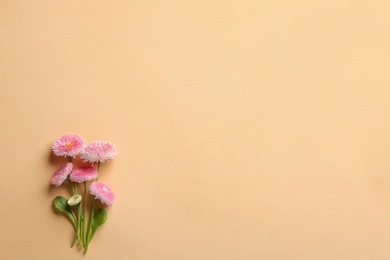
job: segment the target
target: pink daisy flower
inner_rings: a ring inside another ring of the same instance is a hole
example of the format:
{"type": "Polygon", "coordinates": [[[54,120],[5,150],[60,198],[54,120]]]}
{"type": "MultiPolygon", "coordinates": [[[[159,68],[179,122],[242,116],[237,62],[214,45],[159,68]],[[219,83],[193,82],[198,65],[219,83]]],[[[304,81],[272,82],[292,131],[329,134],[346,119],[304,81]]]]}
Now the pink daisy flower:
{"type": "Polygon", "coordinates": [[[53,142],[52,146],[52,150],[55,155],[58,156],[70,157],[74,157],[81,152],[84,146],[84,142],[82,138],[76,135],[69,134],[65,134],[67,135],[62,136],[53,142]]]}
{"type": "Polygon", "coordinates": [[[80,156],[83,161],[92,163],[96,162],[100,162],[104,163],[109,161],[117,156],[117,150],[115,146],[108,142],[101,141],[97,141],[91,143],[86,146],[80,156]]]}
{"type": "Polygon", "coordinates": [[[109,187],[103,183],[99,182],[94,182],[90,185],[89,190],[90,188],[90,194],[94,195],[97,200],[98,198],[101,202],[106,204],[110,206],[111,205],[115,202],[114,201],[115,198],[113,193],[109,187]]]}
{"type": "Polygon", "coordinates": [[[54,174],[51,179],[51,184],[57,186],[59,186],[67,179],[73,168],[73,164],[69,162],[63,166],[58,169],[54,174]]]}
{"type": "Polygon", "coordinates": [[[85,166],[75,169],[70,175],[70,180],[74,182],[80,183],[85,182],[90,180],[95,179],[98,177],[98,173],[96,169],[90,166],[85,166]]]}

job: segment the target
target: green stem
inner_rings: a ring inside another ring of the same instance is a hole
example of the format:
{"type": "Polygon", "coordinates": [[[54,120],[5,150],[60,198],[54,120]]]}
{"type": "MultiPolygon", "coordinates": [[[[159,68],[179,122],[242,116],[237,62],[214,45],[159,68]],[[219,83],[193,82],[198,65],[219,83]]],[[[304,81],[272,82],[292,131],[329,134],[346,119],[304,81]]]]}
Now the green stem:
{"type": "Polygon", "coordinates": [[[80,205],[77,206],[78,218],[78,226],[77,235],[79,247],[80,250],[82,250],[82,244],[83,242],[81,238],[81,210],[80,205]]]}
{"type": "Polygon", "coordinates": [[[71,244],[71,248],[74,246],[75,242],[77,239],[77,233],[75,233],[73,240],[71,244]]]}
{"type": "Polygon", "coordinates": [[[85,219],[83,214],[81,214],[81,229],[80,231],[81,241],[83,248],[85,245],[85,219]]]}
{"type": "MultiPolygon", "coordinates": [[[[73,247],[78,237],[79,222],[78,224],[78,221],[75,227],[75,234],[71,244],[71,247],[73,247]]],[[[77,218],[78,220],[78,215],[77,218]]]]}
{"type": "Polygon", "coordinates": [[[97,201],[94,197],[92,204],[91,210],[89,218],[88,226],[86,236],[87,241],[86,244],[84,254],[86,254],[87,253],[90,241],[90,235],[92,223],[94,212],[94,211],[96,204],[97,201]]]}
{"type": "Polygon", "coordinates": [[[76,230],[77,230],[77,226],[76,221],[73,214],[69,212],[67,213],[65,214],[67,214],[75,229],[76,230]]]}
{"type": "Polygon", "coordinates": [[[98,177],[96,179],[97,182],[98,180],[100,169],[101,162],[99,160],[98,165],[97,171],[98,173],[98,177]]]}
{"type": "Polygon", "coordinates": [[[83,182],[84,190],[84,194],[82,204],[83,202],[83,215],[82,213],[83,217],[82,226],[83,238],[83,242],[84,246],[86,245],[86,241],[85,226],[86,209],[86,192],[87,188],[86,186],[86,182],[83,182]]]}
{"type": "MultiPolygon", "coordinates": [[[[82,247],[80,235],[81,216],[81,210],[79,206],[78,206],[76,212],[77,219],[77,223],[76,224],[76,219],[72,218],[73,219],[72,222],[75,228],[75,235],[71,245],[71,247],[73,247],[76,240],[78,240],[79,248],[81,251],[82,247]]],[[[73,195],[79,194],[78,193],[77,188],[77,184],[70,181],[69,176],[68,176],[67,180],[69,184],[71,187],[73,195]]],[[[72,157],[68,157],[69,162],[72,162],[72,157]]],[[[73,217],[73,214],[72,215],[73,217]]]]}
{"type": "MultiPolygon", "coordinates": [[[[74,244],[77,239],[78,241],[80,251],[82,248],[82,242],[80,230],[81,230],[81,211],[80,206],[77,206],[77,214],[76,212],[77,218],[77,224],[76,221],[73,217],[73,213],[71,220],[75,228],[75,235],[71,245],[72,248],[74,244]]],[[[74,195],[78,194],[77,185],[76,183],[72,183],[69,178],[69,175],[67,179],[67,180],[69,184],[71,187],[73,195],[74,195]]],[[[68,159],[69,163],[70,161],[71,163],[73,158],[69,156],[68,159]]]]}
{"type": "Polygon", "coordinates": [[[78,240],[79,249],[82,250],[82,242],[80,233],[81,217],[81,211],[80,206],[77,206],[77,226],[75,228],[75,233],[74,238],[72,242],[71,247],[73,247],[76,240],[78,240]]]}
{"type": "Polygon", "coordinates": [[[73,247],[75,242],[78,237],[80,220],[78,219],[80,218],[79,214],[79,210],[76,211],[76,213],[73,212],[73,210],[70,210],[72,211],[67,213],[69,218],[71,221],[75,229],[75,235],[73,240],[71,244],[71,247],[73,247]],[[75,219],[74,213],[76,216],[76,218],[75,219]]]}
{"type": "Polygon", "coordinates": [[[70,181],[69,177],[65,180],[67,180],[72,190],[72,194],[75,195],[77,194],[77,190],[75,190],[75,185],[72,185],[74,184],[70,181]]]}
{"type": "MultiPolygon", "coordinates": [[[[89,244],[92,238],[91,234],[89,233],[93,232],[91,230],[92,222],[94,214],[94,210],[96,205],[97,200],[94,197],[93,200],[91,210],[90,212],[88,226],[86,234],[84,234],[84,238],[86,239],[85,246],[84,254],[86,254],[88,250],[89,244]]],[[[98,175],[95,181],[99,181],[98,180],[100,169],[101,163],[99,160],[97,169],[98,175]]],[[[85,190],[85,185],[84,188],[85,190]]]]}

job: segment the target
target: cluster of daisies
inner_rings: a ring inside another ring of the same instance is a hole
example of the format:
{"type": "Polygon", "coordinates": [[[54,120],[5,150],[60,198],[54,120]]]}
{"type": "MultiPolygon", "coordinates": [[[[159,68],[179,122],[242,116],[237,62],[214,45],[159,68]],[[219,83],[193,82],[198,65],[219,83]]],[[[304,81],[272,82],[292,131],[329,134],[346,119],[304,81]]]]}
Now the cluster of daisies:
{"type": "Polygon", "coordinates": [[[53,142],[52,146],[52,150],[55,155],[68,158],[68,162],[56,171],[51,179],[51,185],[59,186],[66,182],[69,184],[72,190],[72,196],[68,199],[58,195],[53,201],[53,207],[69,218],[75,230],[75,235],[71,245],[72,247],[77,240],[80,251],[84,249],[84,254],[87,253],[89,244],[99,226],[103,225],[107,218],[107,212],[102,208],[95,210],[97,202],[100,201],[104,204],[111,205],[114,203],[114,195],[111,189],[105,184],[98,181],[101,163],[106,163],[117,156],[117,150],[115,146],[108,142],[98,141],[87,144],[85,144],[82,138],[76,135],[66,134],[53,142]],[[89,192],[92,196],[88,224],[86,220],[87,198],[87,182],[93,181],[89,186],[89,192]],[[84,163],[91,163],[91,166],[83,166],[76,168],[72,161],[78,154],[84,163]],[[79,194],[78,189],[78,184],[82,184],[83,188],[83,195],[79,194]]]}

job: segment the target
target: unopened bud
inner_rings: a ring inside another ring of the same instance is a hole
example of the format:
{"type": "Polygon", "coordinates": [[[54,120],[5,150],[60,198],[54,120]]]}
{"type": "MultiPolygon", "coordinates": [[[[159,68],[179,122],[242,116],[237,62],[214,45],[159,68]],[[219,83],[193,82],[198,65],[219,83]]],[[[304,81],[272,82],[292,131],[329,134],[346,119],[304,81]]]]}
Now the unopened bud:
{"type": "Polygon", "coordinates": [[[67,202],[69,206],[74,206],[78,205],[81,201],[82,200],[82,196],[80,195],[73,195],[67,202]]]}

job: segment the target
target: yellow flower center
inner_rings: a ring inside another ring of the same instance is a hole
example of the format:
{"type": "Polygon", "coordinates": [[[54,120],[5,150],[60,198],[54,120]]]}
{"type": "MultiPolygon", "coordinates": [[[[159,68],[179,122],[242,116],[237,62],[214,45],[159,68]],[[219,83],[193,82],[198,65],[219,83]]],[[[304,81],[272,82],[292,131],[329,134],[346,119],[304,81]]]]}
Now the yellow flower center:
{"type": "Polygon", "coordinates": [[[72,146],[72,142],[68,142],[64,145],[69,148],[70,147],[72,146]]]}

